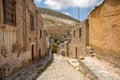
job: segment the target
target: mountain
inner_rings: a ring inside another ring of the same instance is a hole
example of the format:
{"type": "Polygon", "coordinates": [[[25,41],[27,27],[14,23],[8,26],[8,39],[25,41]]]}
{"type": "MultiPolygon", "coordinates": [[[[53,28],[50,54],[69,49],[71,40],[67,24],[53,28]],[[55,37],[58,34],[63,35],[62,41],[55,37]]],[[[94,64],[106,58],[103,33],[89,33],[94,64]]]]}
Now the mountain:
{"type": "Polygon", "coordinates": [[[43,18],[44,28],[47,32],[49,36],[54,36],[52,35],[58,36],[64,39],[65,39],[66,36],[66,38],[69,37],[71,29],[76,25],[77,20],[69,16],[64,14],[50,9],[44,8],[38,8],[38,12],[40,13],[43,18]]]}
{"type": "Polygon", "coordinates": [[[56,17],[70,20],[77,21],[77,20],[69,16],[57,11],[51,9],[43,8],[38,8],[38,10],[40,13],[41,14],[49,15],[52,16],[56,17]]]}

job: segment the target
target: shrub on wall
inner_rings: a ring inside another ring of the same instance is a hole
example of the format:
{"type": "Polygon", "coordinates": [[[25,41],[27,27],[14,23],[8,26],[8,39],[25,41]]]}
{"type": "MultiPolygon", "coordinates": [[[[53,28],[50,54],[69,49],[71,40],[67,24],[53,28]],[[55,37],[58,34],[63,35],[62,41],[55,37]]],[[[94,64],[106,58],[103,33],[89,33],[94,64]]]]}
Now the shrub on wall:
{"type": "Polygon", "coordinates": [[[7,51],[6,47],[2,46],[4,47],[1,47],[0,51],[1,49],[1,54],[3,57],[7,57],[6,54],[7,56],[7,51]]]}

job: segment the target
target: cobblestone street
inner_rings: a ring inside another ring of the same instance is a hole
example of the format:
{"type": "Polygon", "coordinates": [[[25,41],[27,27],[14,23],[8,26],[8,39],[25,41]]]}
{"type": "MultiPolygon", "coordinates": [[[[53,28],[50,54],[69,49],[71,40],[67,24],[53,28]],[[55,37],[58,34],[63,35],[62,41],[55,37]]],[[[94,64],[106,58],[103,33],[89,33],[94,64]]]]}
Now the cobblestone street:
{"type": "MultiPolygon", "coordinates": [[[[71,59],[66,57],[62,57],[61,55],[54,55],[54,58],[51,62],[52,57],[51,56],[47,56],[38,62],[31,65],[13,74],[5,79],[2,80],[89,80],[86,75],[86,78],[81,71],[78,70],[76,65],[75,64],[77,63],[71,64],[70,64],[69,60],[71,60],[71,62],[77,61],[75,59],[71,59]],[[43,65],[47,65],[46,69],[41,67],[46,67],[43,65]],[[74,64],[76,67],[76,68],[73,66],[74,64]]],[[[106,63],[102,62],[96,58],[94,57],[86,57],[82,62],[95,73],[97,77],[99,77],[100,80],[120,80],[120,78],[119,74],[116,74],[116,71],[106,63]]]]}
{"type": "Polygon", "coordinates": [[[52,57],[49,55],[45,57],[39,61],[34,63],[35,64],[32,64],[24,68],[13,74],[9,76],[2,80],[36,80],[36,77],[42,72],[40,71],[44,69],[44,68],[48,63],[51,59],[52,57]]]}
{"type": "Polygon", "coordinates": [[[87,80],[89,79],[85,79],[85,78],[82,73],[79,72],[81,71],[78,71],[75,69],[69,64],[67,59],[60,56],[55,55],[53,62],[37,79],[38,80],[87,80]]]}

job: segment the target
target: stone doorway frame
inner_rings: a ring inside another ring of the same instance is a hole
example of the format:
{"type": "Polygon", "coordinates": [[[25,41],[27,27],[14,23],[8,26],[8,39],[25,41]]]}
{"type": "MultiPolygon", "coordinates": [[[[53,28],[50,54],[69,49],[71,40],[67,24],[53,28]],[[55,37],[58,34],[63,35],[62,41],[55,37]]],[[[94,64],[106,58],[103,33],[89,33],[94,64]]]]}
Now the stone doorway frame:
{"type": "Polygon", "coordinates": [[[39,59],[43,57],[42,56],[41,48],[39,48],[39,59]]]}
{"type": "Polygon", "coordinates": [[[31,58],[33,63],[35,60],[35,43],[33,43],[35,42],[31,43],[31,50],[30,48],[31,52],[31,58]]]}
{"type": "Polygon", "coordinates": [[[79,48],[75,47],[75,56],[76,60],[78,56],[78,49],[79,48]]]}

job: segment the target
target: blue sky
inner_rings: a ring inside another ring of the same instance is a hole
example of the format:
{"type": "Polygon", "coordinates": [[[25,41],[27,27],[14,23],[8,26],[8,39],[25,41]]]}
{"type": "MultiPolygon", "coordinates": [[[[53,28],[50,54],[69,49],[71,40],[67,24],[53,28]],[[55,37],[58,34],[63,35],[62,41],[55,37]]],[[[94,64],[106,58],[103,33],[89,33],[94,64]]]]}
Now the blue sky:
{"type": "Polygon", "coordinates": [[[80,21],[81,21],[87,18],[89,10],[90,11],[94,6],[97,6],[95,5],[99,3],[104,0],[34,0],[35,3],[37,7],[47,8],[55,10],[61,12],[70,16],[77,19],[78,15],[78,6],[80,10],[80,12],[79,17],[80,15],[80,21]]]}

